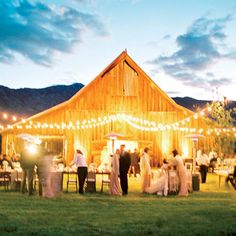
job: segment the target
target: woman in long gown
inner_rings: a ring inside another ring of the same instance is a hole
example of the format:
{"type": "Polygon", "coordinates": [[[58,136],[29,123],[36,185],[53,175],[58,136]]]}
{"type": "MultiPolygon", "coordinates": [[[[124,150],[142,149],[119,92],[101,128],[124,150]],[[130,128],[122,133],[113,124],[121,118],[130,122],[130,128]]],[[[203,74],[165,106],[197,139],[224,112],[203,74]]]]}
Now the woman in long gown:
{"type": "Polygon", "coordinates": [[[119,149],[117,149],[115,154],[114,154],[112,158],[111,163],[112,168],[110,178],[110,193],[113,195],[121,195],[120,185],[119,180],[119,149]]]}
{"type": "Polygon", "coordinates": [[[150,187],[151,171],[151,169],[149,161],[149,156],[148,154],[149,148],[146,147],[144,150],[143,155],[142,154],[140,162],[141,174],[141,191],[142,193],[146,193],[147,188],[150,187]]]}
{"type": "Polygon", "coordinates": [[[157,180],[155,182],[151,184],[151,186],[146,189],[146,192],[152,194],[157,193],[155,194],[163,196],[161,195],[167,196],[168,192],[168,171],[169,165],[165,162],[164,162],[160,170],[157,180]]]}
{"type": "Polygon", "coordinates": [[[179,177],[180,185],[179,196],[188,196],[188,192],[187,175],[187,171],[184,165],[183,160],[178,154],[177,150],[173,150],[172,152],[174,157],[173,164],[176,168],[179,177]]]}

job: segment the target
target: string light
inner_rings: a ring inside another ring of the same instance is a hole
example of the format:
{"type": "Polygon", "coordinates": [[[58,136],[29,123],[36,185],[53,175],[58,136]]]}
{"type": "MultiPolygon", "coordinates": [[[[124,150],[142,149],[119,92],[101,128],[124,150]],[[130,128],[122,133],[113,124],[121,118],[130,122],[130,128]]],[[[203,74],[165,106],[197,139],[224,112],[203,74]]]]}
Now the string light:
{"type": "MultiPolygon", "coordinates": [[[[119,121],[123,121],[135,128],[144,131],[152,131],[152,132],[169,130],[173,129],[174,131],[179,130],[182,132],[195,132],[204,133],[203,127],[198,130],[196,128],[180,127],[180,125],[185,125],[191,121],[191,119],[197,119],[201,116],[205,116],[207,112],[211,112],[212,111],[211,107],[207,107],[198,112],[190,116],[171,124],[167,124],[157,123],[155,121],[151,121],[137,117],[136,117],[122,113],[115,114],[109,115],[102,117],[87,119],[81,120],[83,121],[78,120],[74,123],[70,120],[67,125],[64,121],[60,124],[54,123],[55,124],[45,123],[41,124],[40,122],[33,122],[32,120],[26,121],[23,117],[21,120],[22,125],[18,123],[14,125],[7,124],[4,128],[4,126],[0,124],[0,129],[3,130],[7,128],[10,129],[16,128],[17,129],[43,129],[47,128],[54,129],[54,128],[63,130],[68,129],[78,130],[83,129],[90,129],[102,126],[118,120],[119,121]]],[[[236,133],[236,127],[231,128],[226,128],[220,129],[218,128],[205,130],[206,134],[209,135],[214,131],[218,136],[221,132],[228,133],[236,133]]],[[[3,117],[8,120],[8,115],[5,113],[3,113],[3,117]]],[[[18,119],[16,116],[12,116],[12,120],[16,121],[18,119]]],[[[187,115],[186,111],[184,115],[187,115]]]]}

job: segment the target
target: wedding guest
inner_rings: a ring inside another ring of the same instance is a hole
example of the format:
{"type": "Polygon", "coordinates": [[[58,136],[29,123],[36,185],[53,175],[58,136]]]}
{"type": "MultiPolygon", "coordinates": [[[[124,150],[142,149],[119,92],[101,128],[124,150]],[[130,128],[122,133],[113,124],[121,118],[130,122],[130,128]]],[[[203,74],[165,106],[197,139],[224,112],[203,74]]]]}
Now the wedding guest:
{"type": "Polygon", "coordinates": [[[13,168],[12,162],[10,157],[5,154],[4,153],[0,162],[2,170],[3,169],[5,168],[3,167],[9,167],[7,166],[11,167],[12,170],[13,168]]]}
{"type": "Polygon", "coordinates": [[[36,164],[38,156],[38,145],[32,142],[24,141],[24,148],[21,154],[21,159],[22,175],[22,179],[21,192],[24,193],[26,192],[26,178],[28,181],[28,195],[33,195],[33,184],[34,168],[36,164]]]}
{"type": "Polygon", "coordinates": [[[82,194],[84,193],[84,186],[85,180],[87,176],[88,170],[87,166],[86,159],[81,150],[77,149],[75,154],[74,157],[74,158],[70,164],[70,166],[74,165],[74,163],[77,167],[77,169],[79,184],[79,193],[82,194]]]}
{"type": "Polygon", "coordinates": [[[168,192],[168,172],[169,166],[166,160],[164,158],[163,162],[163,166],[162,164],[157,180],[153,183],[152,182],[151,186],[146,189],[146,192],[152,194],[162,195],[167,196],[168,192]]]}
{"type": "Polygon", "coordinates": [[[217,161],[217,153],[212,149],[209,154],[209,158],[210,162],[209,164],[209,168],[213,174],[214,172],[215,167],[216,169],[217,161]]]}
{"type": "Polygon", "coordinates": [[[202,183],[205,183],[206,181],[207,174],[209,162],[209,159],[207,155],[204,150],[202,150],[202,154],[198,156],[196,160],[198,165],[200,166],[201,180],[202,183]]]}
{"type": "Polygon", "coordinates": [[[236,166],[234,166],[234,172],[229,174],[226,178],[226,183],[230,182],[236,191],[236,166]]]}
{"type": "Polygon", "coordinates": [[[129,153],[125,151],[125,146],[123,143],[120,147],[120,156],[119,163],[120,179],[120,183],[122,191],[122,195],[127,195],[128,193],[128,179],[127,174],[129,170],[131,162],[130,154],[129,153]]]}
{"type": "Polygon", "coordinates": [[[187,176],[186,169],[184,165],[183,160],[178,154],[178,152],[176,149],[172,151],[173,157],[174,155],[173,165],[177,167],[176,168],[179,178],[180,184],[179,196],[188,196],[188,191],[187,176]]]}
{"type": "Polygon", "coordinates": [[[15,153],[14,159],[12,163],[12,166],[15,168],[13,169],[17,169],[21,168],[20,161],[20,155],[18,152],[16,155],[15,153]]]}
{"type": "Polygon", "coordinates": [[[39,181],[39,196],[42,196],[47,198],[54,197],[56,193],[56,192],[52,185],[52,172],[53,160],[53,156],[52,152],[45,149],[41,147],[37,164],[37,168],[39,181]]]}
{"type": "Polygon", "coordinates": [[[140,161],[141,175],[141,192],[144,193],[145,193],[147,188],[150,187],[151,173],[151,169],[149,161],[149,154],[148,156],[149,148],[147,147],[145,147],[143,154],[141,157],[140,161]]]}
{"type": "Polygon", "coordinates": [[[113,195],[121,195],[120,185],[119,180],[119,161],[120,151],[118,148],[112,158],[111,163],[112,171],[111,169],[110,184],[110,193],[113,195]]]}
{"type": "Polygon", "coordinates": [[[139,163],[140,159],[139,154],[137,149],[135,148],[133,153],[130,154],[131,158],[131,171],[129,172],[132,172],[135,178],[138,175],[136,174],[140,174],[140,170],[139,163]]]}

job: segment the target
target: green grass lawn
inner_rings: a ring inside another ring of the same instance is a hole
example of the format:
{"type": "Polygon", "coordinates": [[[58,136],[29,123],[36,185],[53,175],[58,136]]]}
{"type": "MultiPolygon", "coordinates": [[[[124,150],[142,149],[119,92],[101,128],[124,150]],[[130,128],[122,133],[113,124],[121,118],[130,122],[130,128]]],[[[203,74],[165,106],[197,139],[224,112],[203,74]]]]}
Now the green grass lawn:
{"type": "MultiPolygon", "coordinates": [[[[129,195],[124,197],[118,197],[110,196],[107,191],[104,193],[88,194],[80,195],[73,192],[73,188],[69,193],[62,193],[57,197],[53,199],[44,199],[37,196],[28,197],[17,192],[5,192],[1,186],[0,195],[0,235],[123,235],[200,235],[236,235],[236,191],[231,188],[227,188],[223,182],[219,189],[218,182],[218,177],[212,174],[208,174],[207,184],[201,186],[201,191],[192,193],[186,198],[173,195],[166,197],[161,197],[154,195],[146,195],[139,192],[139,179],[131,177],[129,180],[129,195]]],[[[98,187],[100,187],[98,180],[98,187]]]]}

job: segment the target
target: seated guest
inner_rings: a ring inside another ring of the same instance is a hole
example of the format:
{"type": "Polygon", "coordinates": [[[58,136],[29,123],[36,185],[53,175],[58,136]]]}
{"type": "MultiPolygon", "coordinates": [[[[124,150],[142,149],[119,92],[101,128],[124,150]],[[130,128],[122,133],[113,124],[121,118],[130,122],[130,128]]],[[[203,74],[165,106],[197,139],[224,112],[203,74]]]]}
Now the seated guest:
{"type": "Polygon", "coordinates": [[[20,162],[20,154],[16,154],[15,153],[14,158],[12,162],[12,166],[13,164],[14,169],[19,168],[21,167],[20,162]]]}
{"type": "Polygon", "coordinates": [[[228,175],[226,178],[226,183],[230,182],[236,191],[236,166],[234,166],[234,172],[233,173],[228,175]]]}
{"type": "Polygon", "coordinates": [[[1,163],[1,168],[4,169],[4,167],[10,166],[12,170],[13,168],[13,166],[11,161],[7,156],[6,154],[3,154],[1,161],[0,165],[1,163]]]}

